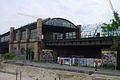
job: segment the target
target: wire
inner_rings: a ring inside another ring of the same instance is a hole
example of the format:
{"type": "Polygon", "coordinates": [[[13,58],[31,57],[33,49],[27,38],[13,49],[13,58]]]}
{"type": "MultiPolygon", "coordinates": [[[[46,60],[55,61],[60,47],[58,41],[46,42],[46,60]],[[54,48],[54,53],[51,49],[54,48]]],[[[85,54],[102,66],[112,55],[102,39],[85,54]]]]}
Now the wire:
{"type": "Polygon", "coordinates": [[[38,18],[38,17],[26,14],[22,13],[18,13],[18,15],[21,15],[33,18],[38,18]]]}

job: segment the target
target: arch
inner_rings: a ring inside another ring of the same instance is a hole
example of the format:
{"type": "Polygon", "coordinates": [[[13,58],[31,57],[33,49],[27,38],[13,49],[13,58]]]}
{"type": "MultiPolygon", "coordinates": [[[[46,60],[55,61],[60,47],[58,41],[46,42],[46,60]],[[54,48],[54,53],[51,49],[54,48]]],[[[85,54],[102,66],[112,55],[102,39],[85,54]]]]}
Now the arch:
{"type": "Polygon", "coordinates": [[[73,28],[78,28],[74,25],[76,24],[74,24],[70,21],[62,18],[51,18],[53,19],[50,18],[46,20],[43,22],[43,25],[56,26],[62,27],[73,28]]]}

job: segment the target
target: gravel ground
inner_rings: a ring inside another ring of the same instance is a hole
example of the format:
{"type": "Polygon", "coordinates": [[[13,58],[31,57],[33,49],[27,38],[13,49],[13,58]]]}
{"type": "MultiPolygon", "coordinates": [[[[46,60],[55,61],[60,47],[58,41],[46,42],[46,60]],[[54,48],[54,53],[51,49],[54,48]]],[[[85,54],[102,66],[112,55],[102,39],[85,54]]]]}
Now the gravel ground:
{"type": "MultiPolygon", "coordinates": [[[[70,72],[68,71],[48,69],[35,67],[27,66],[21,66],[10,64],[4,64],[3,66],[5,67],[1,68],[0,69],[1,70],[7,72],[17,73],[16,72],[17,70],[18,74],[18,80],[20,80],[19,78],[20,76],[20,71],[22,74],[22,78],[21,80],[120,80],[120,77],[118,76],[111,76],[99,74],[95,74],[89,75],[84,73],[70,72]]],[[[0,72],[0,80],[16,80],[16,75],[14,74],[0,72]]]]}

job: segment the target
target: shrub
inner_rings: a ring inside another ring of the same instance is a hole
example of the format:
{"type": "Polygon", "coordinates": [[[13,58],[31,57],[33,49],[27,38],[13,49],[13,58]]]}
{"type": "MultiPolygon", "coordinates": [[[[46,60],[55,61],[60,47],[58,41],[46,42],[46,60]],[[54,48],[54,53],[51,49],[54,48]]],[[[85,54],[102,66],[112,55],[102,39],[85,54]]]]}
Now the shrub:
{"type": "Polygon", "coordinates": [[[4,59],[6,60],[10,60],[17,59],[17,57],[15,53],[5,53],[3,56],[4,59]]]}

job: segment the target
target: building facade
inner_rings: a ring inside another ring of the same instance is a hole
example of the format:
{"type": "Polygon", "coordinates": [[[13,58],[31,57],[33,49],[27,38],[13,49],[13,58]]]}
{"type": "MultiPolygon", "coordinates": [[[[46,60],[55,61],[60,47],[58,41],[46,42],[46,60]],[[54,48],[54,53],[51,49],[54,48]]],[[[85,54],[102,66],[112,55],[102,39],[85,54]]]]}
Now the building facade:
{"type": "Polygon", "coordinates": [[[10,29],[8,41],[9,41],[9,52],[12,53],[16,53],[18,55],[26,56],[26,59],[31,59],[40,60],[42,56],[41,57],[42,53],[42,50],[45,49],[51,49],[49,48],[45,45],[44,41],[54,40],[67,39],[79,39],[80,35],[80,26],[78,27],[71,22],[65,19],[59,18],[47,18],[49,19],[41,20],[43,19],[38,19],[37,22],[36,22],[29,24],[26,25],[17,29],[14,29],[14,27],[11,27],[10,29]]]}
{"type": "Polygon", "coordinates": [[[8,52],[17,54],[19,56],[23,59],[32,60],[49,60],[47,61],[55,60],[58,56],[63,57],[81,56],[87,58],[101,58],[101,50],[106,49],[110,47],[115,44],[112,38],[110,37],[104,37],[96,36],[84,38],[81,35],[81,25],[76,25],[69,21],[65,19],[61,18],[48,18],[46,19],[37,19],[37,21],[23,26],[17,29],[16,29],[13,27],[10,28],[10,31],[1,35],[0,36],[0,53],[4,53],[8,52]]]}

